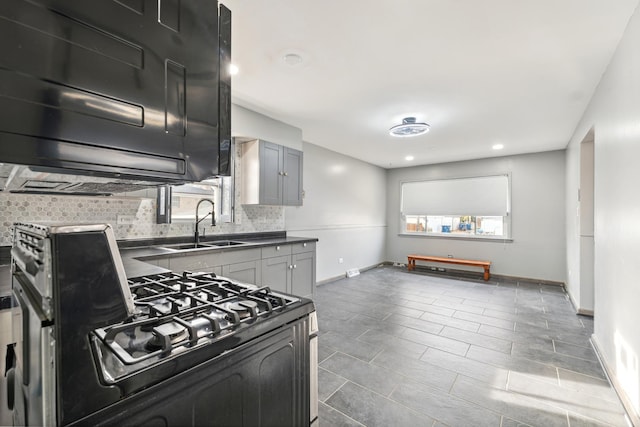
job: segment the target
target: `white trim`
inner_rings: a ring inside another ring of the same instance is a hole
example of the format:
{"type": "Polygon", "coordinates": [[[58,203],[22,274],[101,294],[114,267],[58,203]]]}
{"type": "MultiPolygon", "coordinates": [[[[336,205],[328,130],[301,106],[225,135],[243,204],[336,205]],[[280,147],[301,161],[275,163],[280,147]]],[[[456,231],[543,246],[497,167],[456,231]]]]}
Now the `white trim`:
{"type": "Polygon", "coordinates": [[[616,392],[626,412],[626,419],[629,427],[636,426],[640,426],[640,414],[637,413],[634,408],[631,401],[626,394],[615,376],[615,372],[608,363],[604,355],[600,350],[602,347],[599,343],[594,333],[590,340],[592,346],[609,382],[616,392]]]}

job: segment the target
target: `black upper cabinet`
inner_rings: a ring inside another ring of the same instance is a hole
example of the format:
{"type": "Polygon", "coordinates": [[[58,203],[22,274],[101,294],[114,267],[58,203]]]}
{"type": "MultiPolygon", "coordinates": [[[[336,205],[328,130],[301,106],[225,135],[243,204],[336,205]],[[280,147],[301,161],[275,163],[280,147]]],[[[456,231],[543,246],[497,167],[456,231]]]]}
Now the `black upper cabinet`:
{"type": "Polygon", "coordinates": [[[211,176],[228,173],[230,137],[230,78],[228,71],[231,48],[231,12],[213,0],[1,0],[0,8],[0,162],[72,170],[77,173],[168,181],[198,181],[211,176]]]}

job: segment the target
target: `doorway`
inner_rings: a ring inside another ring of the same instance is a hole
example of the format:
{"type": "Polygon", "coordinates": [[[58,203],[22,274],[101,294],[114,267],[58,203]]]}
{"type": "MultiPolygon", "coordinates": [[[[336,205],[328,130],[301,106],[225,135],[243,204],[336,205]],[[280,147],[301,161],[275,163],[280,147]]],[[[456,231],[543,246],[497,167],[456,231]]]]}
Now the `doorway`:
{"type": "Polygon", "coordinates": [[[594,185],[595,159],[595,135],[593,127],[587,134],[580,145],[580,176],[579,201],[580,274],[580,297],[578,313],[594,316],[594,297],[595,291],[594,268],[594,185]]]}

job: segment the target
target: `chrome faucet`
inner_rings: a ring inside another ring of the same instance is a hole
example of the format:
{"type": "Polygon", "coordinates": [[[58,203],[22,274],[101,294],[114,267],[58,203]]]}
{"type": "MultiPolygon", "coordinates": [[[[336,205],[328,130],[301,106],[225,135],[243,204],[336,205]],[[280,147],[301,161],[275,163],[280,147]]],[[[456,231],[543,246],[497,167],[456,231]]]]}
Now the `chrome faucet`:
{"type": "Polygon", "coordinates": [[[197,246],[199,243],[199,234],[198,227],[200,222],[204,220],[207,216],[211,215],[211,225],[214,226],[216,225],[214,209],[215,209],[215,203],[210,199],[204,199],[200,200],[197,205],[196,209],[195,226],[195,245],[197,246]],[[199,219],[198,214],[199,208],[202,202],[207,202],[211,203],[212,207],[211,211],[204,216],[203,218],[199,219]]]}

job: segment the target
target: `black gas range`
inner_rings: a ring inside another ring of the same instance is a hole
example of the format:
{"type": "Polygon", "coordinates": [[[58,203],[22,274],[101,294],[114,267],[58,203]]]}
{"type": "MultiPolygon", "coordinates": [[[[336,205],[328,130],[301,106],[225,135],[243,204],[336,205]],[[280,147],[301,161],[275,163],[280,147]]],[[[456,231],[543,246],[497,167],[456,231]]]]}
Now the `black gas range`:
{"type": "Polygon", "coordinates": [[[15,425],[126,425],[293,426],[308,425],[317,422],[317,324],[313,303],[307,299],[271,291],[268,287],[239,283],[212,273],[171,272],[126,279],[111,227],[107,225],[55,226],[16,224],[12,260],[14,297],[18,303],[13,316],[14,345],[10,364],[11,400],[15,425]]]}

